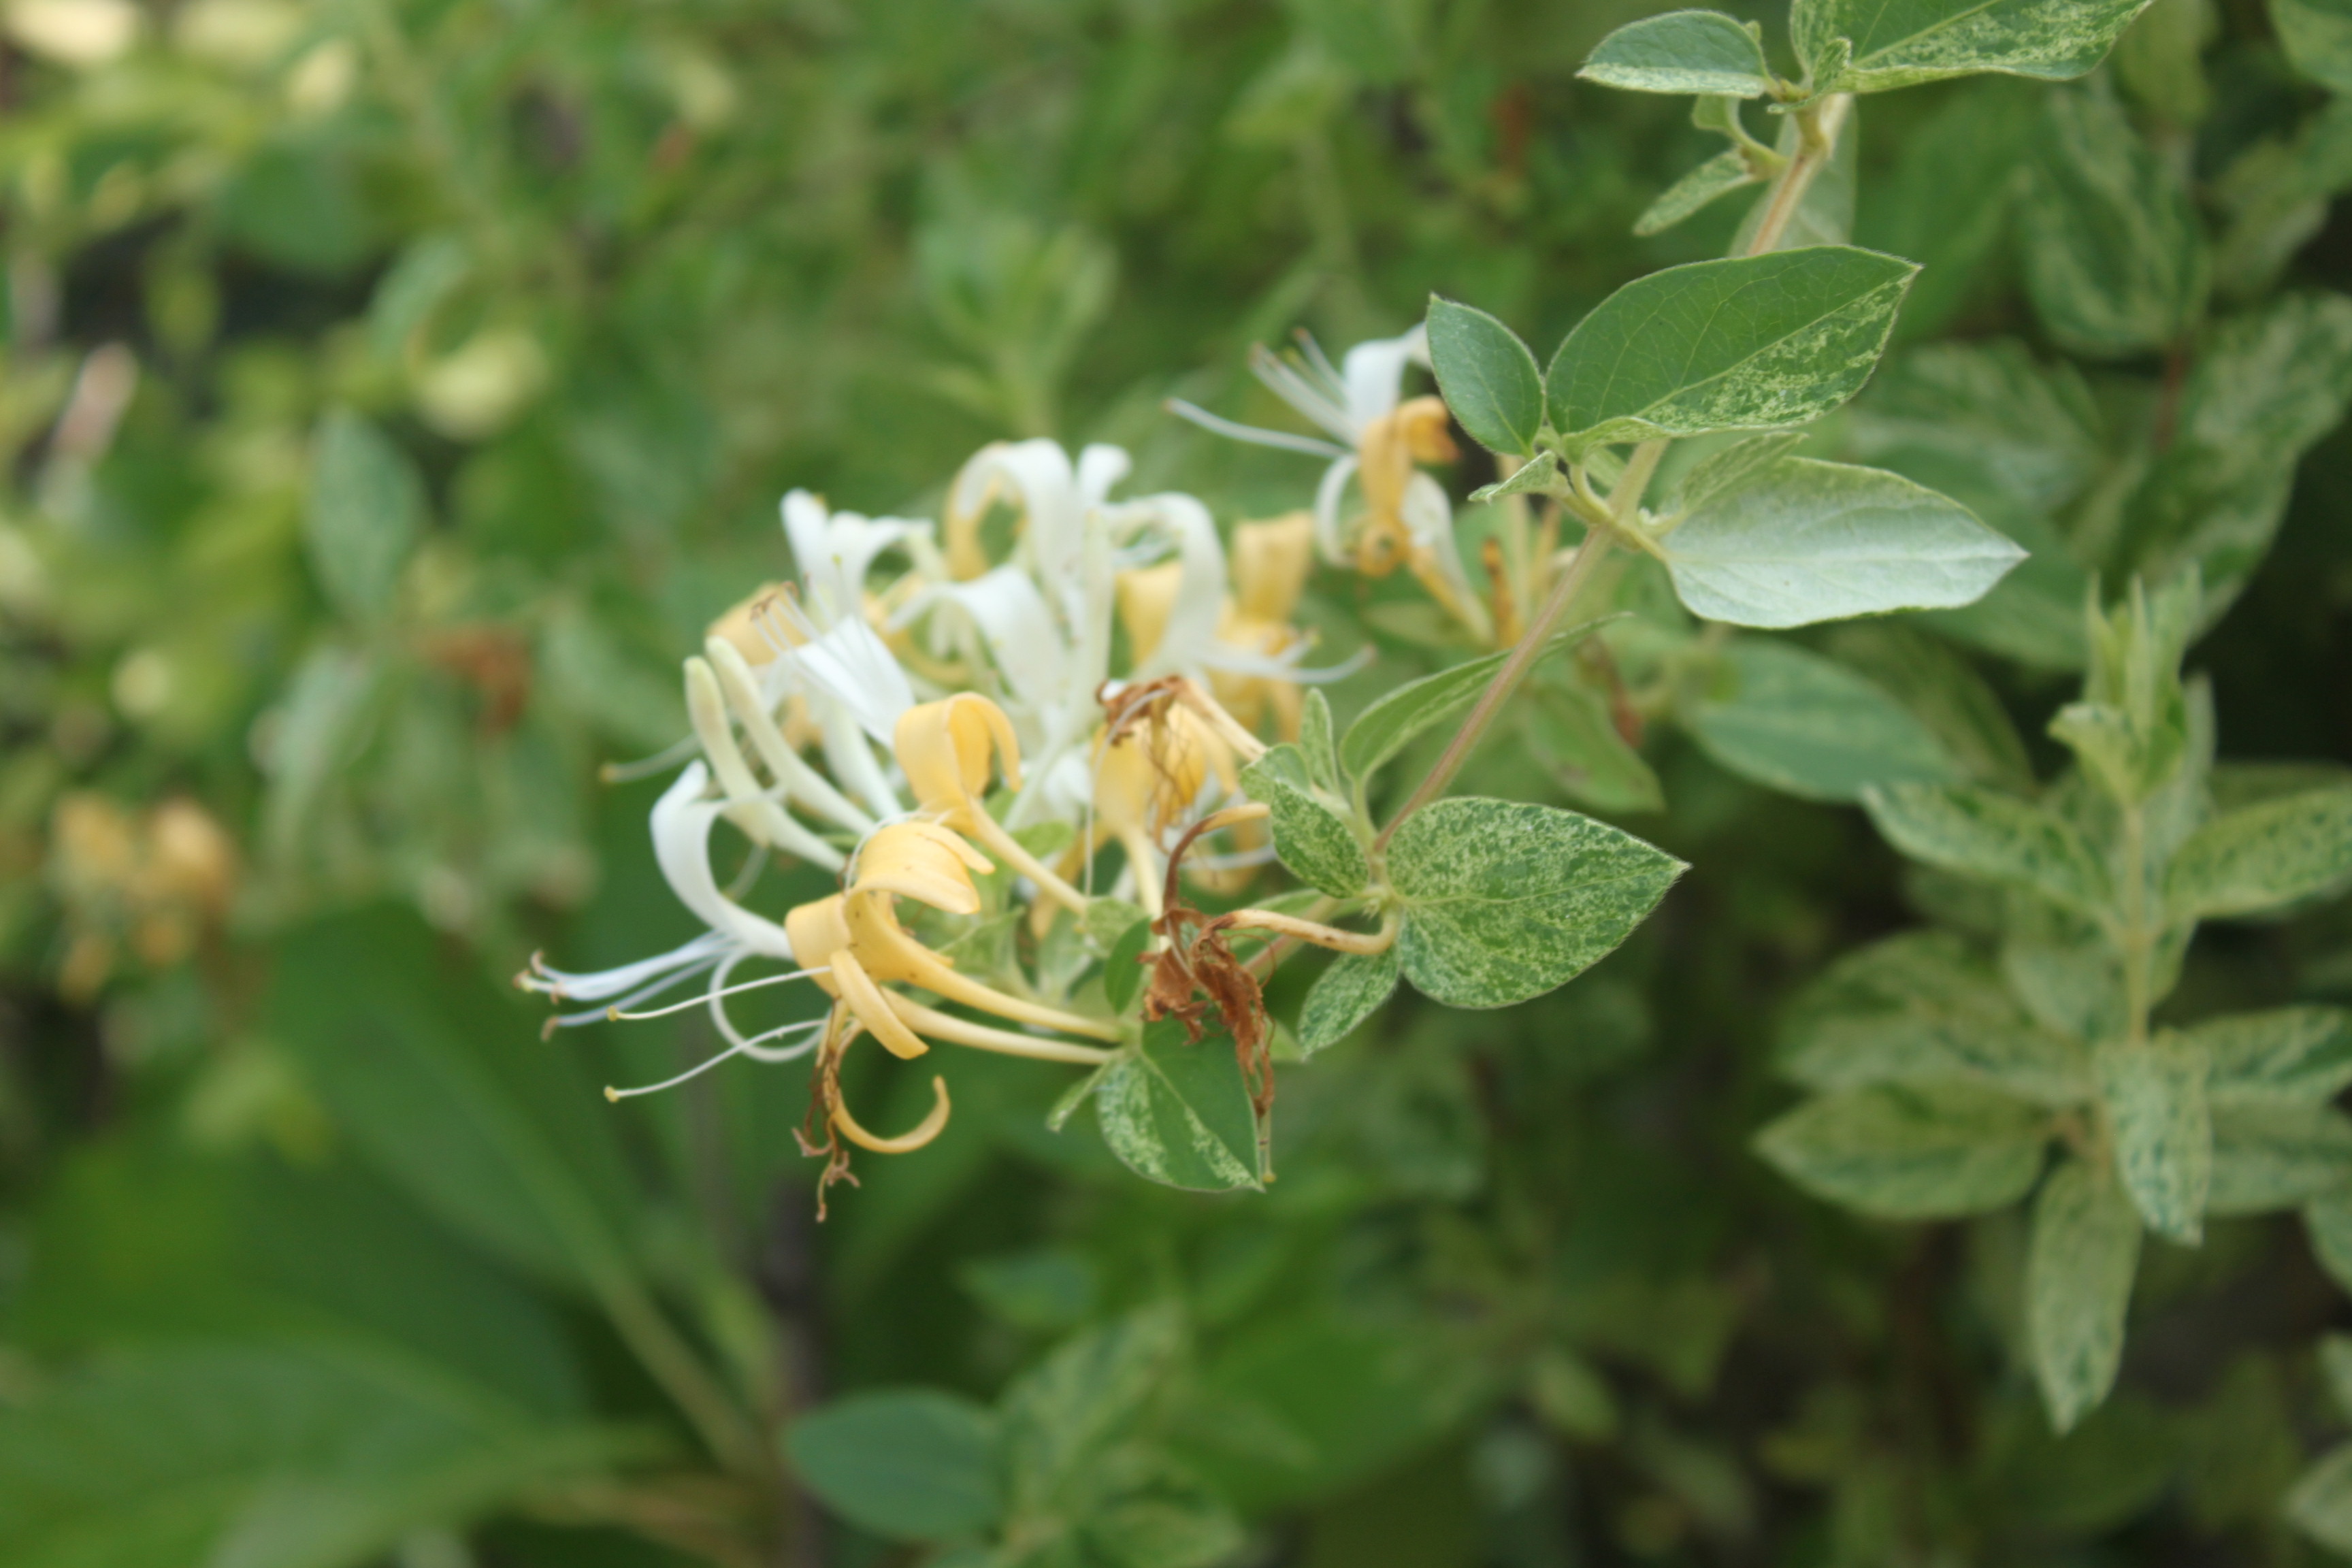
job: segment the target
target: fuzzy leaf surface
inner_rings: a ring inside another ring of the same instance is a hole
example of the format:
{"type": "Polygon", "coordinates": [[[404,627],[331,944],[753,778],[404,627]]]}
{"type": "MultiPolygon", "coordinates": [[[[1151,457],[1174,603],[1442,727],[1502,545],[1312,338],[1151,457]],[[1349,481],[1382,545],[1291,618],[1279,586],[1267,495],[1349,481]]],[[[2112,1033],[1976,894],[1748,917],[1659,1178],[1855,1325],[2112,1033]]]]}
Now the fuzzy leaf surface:
{"type": "Polygon", "coordinates": [[[2352,1121],[2329,1105],[2279,1102],[2262,1104],[2239,1102],[2213,1108],[2213,1170],[2207,1211],[2215,1215],[2253,1214],[2291,1207],[2352,1184],[2352,1121]]]}
{"type": "Polygon", "coordinates": [[[2336,1007],[2298,1006],[2205,1020],[2180,1032],[2206,1052],[2212,1065],[2210,1093],[2217,1102],[2287,1100],[2327,1101],[2352,1082],[2352,1014],[2336,1007]]]}
{"type": "Polygon", "coordinates": [[[1471,436],[1492,451],[1515,455],[1529,453],[1544,420],[1543,379],[1532,352],[1507,326],[1486,311],[1433,296],[1427,310],[1427,335],[1432,362],[1447,407],[1471,436]]]}
{"type": "Polygon", "coordinates": [[[1267,805],[1276,854],[1285,867],[1313,886],[1337,897],[1349,897],[1363,890],[1370,873],[1365,852],[1345,818],[1317,797],[1306,760],[1297,746],[1284,742],[1241,772],[1241,783],[1251,798],[1267,805]]]}
{"type": "Polygon", "coordinates": [[[1791,31],[1801,57],[1818,67],[1837,37],[1851,40],[1853,56],[1838,85],[1857,92],[1883,91],[1984,71],[2050,79],[2069,79],[2093,69],[2148,0],[1799,0],[1791,15],[1791,31]]]}
{"type": "Polygon", "coordinates": [[[2100,1094],[2115,1140],[2116,1169],[2149,1230],[2190,1246],[2200,1241],[2202,1215],[2211,1178],[2213,1131],[2207,1094],[2208,1059],[2196,1043],[2175,1037],[2134,1047],[2116,1043],[2102,1048],[2097,1057],[2100,1094]]]}
{"type": "Polygon", "coordinates": [[[1757,37],[1737,19],[1718,12],[1693,9],[1652,16],[1618,28],[1603,38],[1576,74],[1604,85],[1637,91],[1756,98],[1769,89],[1772,78],[1757,37]]]}
{"type": "Polygon", "coordinates": [[[2133,1204],[2113,1175],[2070,1158],[2050,1175],[2035,1203],[2027,1266],[2027,1322],[2037,1375],[2053,1426],[2063,1434],[2105,1398],[2120,1364],[2126,1318],[2140,1251],[2141,1224],[2133,1204]]]}
{"type": "Polygon", "coordinates": [[[1401,947],[1393,944],[1377,954],[1339,953],[1316,980],[1302,1006],[1297,1034],[1300,1052],[1310,1056],[1348,1036],[1388,1002],[1402,972],[1401,947]]]}
{"type": "Polygon", "coordinates": [[[2209,820],[2182,845],[2168,873],[2165,890],[2171,908],[2181,918],[2241,915],[2273,909],[2329,889],[2352,874],[2352,786],[2338,786],[2303,793],[2242,808],[2209,820]]]}

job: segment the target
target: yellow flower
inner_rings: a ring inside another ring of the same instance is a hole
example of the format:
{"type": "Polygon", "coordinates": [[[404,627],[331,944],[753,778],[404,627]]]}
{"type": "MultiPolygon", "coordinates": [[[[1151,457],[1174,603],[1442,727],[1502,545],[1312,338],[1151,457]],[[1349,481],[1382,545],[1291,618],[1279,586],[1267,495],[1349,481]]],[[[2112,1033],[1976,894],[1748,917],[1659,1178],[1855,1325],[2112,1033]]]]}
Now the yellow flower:
{"type": "MultiPolygon", "coordinates": [[[[1234,532],[1231,571],[1234,587],[1217,632],[1222,642],[1272,658],[1303,640],[1292,619],[1312,564],[1314,519],[1301,510],[1272,521],[1241,523],[1234,532]]],[[[1269,708],[1283,738],[1295,741],[1298,732],[1301,696],[1298,684],[1274,677],[1212,669],[1209,676],[1213,694],[1244,726],[1256,731],[1269,708]]]]}
{"type": "Polygon", "coordinates": [[[1082,915],[1087,906],[1086,897],[1027,850],[988,812],[982,798],[995,766],[1001,762],[1005,783],[1017,791],[1022,785],[1018,741],[1008,717],[991,699],[974,693],[963,693],[909,709],[898,720],[893,739],[896,754],[922,810],[935,821],[975,839],[1032,879],[1042,891],[1082,915]]]}

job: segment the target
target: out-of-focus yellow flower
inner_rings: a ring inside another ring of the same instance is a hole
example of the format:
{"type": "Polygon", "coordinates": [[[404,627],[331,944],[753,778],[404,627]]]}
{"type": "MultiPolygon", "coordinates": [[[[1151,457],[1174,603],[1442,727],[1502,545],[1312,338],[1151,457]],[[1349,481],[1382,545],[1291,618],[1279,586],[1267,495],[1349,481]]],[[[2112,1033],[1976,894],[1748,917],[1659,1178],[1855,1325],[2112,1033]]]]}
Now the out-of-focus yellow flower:
{"type": "Polygon", "coordinates": [[[237,883],[237,851],[226,831],[198,804],[182,797],[165,801],[135,816],[97,794],[78,791],[60,799],[50,822],[49,882],[65,906],[71,936],[60,971],[60,991],[79,1002],[94,996],[111,973],[125,944],[142,963],[160,969],[188,957],[204,929],[225,917],[237,883]]]}
{"type": "MultiPolygon", "coordinates": [[[[1234,589],[1218,629],[1222,642],[1273,658],[1304,640],[1292,620],[1312,565],[1314,519],[1301,510],[1272,521],[1243,523],[1234,530],[1231,571],[1234,589]]],[[[1284,740],[1297,738],[1302,698],[1297,683],[1269,676],[1211,669],[1213,693],[1244,727],[1256,731],[1269,710],[1284,740]]]]}
{"type": "Polygon", "coordinates": [[[1394,409],[1366,423],[1357,442],[1358,479],[1368,509],[1354,538],[1357,570],[1369,575],[1384,576],[1412,555],[1412,533],[1403,518],[1404,499],[1417,462],[1449,463],[1459,459],[1459,450],[1448,433],[1448,414],[1441,398],[1429,395],[1402,401],[1394,409]]]}
{"type": "Polygon", "coordinates": [[[991,699],[974,693],[961,693],[940,701],[918,705],[900,716],[894,733],[894,749],[921,810],[936,822],[972,837],[1032,879],[1043,892],[1083,915],[1087,898],[1024,847],[988,812],[982,796],[999,763],[1009,788],[1022,788],[1018,740],[1008,717],[991,699]]]}

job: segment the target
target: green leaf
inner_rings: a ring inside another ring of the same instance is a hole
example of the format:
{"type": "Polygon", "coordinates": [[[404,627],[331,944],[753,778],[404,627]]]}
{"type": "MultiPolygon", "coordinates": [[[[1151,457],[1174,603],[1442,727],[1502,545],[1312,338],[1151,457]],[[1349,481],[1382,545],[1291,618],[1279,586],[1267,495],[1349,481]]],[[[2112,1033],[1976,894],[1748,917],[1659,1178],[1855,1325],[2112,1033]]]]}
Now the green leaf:
{"type": "Polygon", "coordinates": [[[1552,452],[1543,451],[1518,467],[1509,478],[1478,488],[1468,498],[1473,503],[1483,504],[1509,496],[1536,492],[1548,492],[1559,473],[1558,458],[1552,452]]]}
{"type": "Polygon", "coordinates": [[[2183,844],[2166,876],[2166,895],[2171,910],[2180,918],[2242,915],[2275,908],[2334,889],[2352,875],[2352,786],[2333,786],[2248,806],[2210,819],[2183,844]]]}
{"type": "Polygon", "coordinates": [[[1335,725],[1328,703],[1319,689],[1308,687],[1301,702],[1299,736],[1297,744],[1310,781],[1318,788],[1337,794],[1344,789],[1345,780],[1339,769],[1335,737],[1335,725]]]}
{"type": "Polygon", "coordinates": [[[1620,731],[1606,697],[1581,685],[1530,685],[1517,698],[1523,735],[1531,754],[1551,773],[1570,797],[1579,805],[1611,813],[1659,811],[1664,808],[1663,791],[1650,764],[1620,731]]]}
{"type": "Polygon", "coordinates": [[[1907,297],[1896,331],[1897,341],[1922,342],[1938,334],[1969,310],[2010,286],[2011,268],[2003,244],[2018,198],[2019,171],[2040,128],[2039,90],[2017,80],[1986,77],[1950,90],[1933,111],[1909,124],[1889,168],[1874,172],[1871,199],[1857,214],[1855,243],[1921,262],[1924,271],[1907,297]]]}
{"type": "Polygon", "coordinates": [[[1813,799],[1852,803],[1869,784],[1905,782],[1958,782],[1960,773],[1931,732],[1885,692],[1851,668],[1791,644],[1759,637],[1739,637],[1724,646],[1726,676],[1682,710],[1682,722],[1710,757],[1738,774],[1771,788],[1813,799]]]}
{"type": "Polygon", "coordinates": [[[1835,38],[1851,41],[1852,57],[1839,81],[1814,84],[1860,92],[1885,91],[1982,71],[2052,79],[2079,78],[2095,66],[2148,0],[1797,0],[1790,25],[1801,58],[1812,66],[1822,62],[1835,38]]]}
{"type": "Polygon", "coordinates": [[[1817,1195],[1867,1214],[1896,1219],[1944,1218],[1985,1212],[2011,1204],[2028,1192],[2040,1172],[2049,1131],[2045,1111],[2001,1092],[1960,1081],[1914,1085],[1873,1085],[1817,1097],[1770,1123],[1756,1137],[1756,1150],[1790,1180],[1817,1195]]]}
{"type": "Polygon", "coordinates": [[[2042,321],[2062,347],[2094,357],[2120,357],[2162,349],[2179,341],[2202,312],[2209,279],[2208,247],[2188,194],[2171,164],[2145,145],[2110,93],[2072,89],[2050,95],[2046,134],[2038,142],[2024,208],[2024,269],[2027,290],[2042,321]]]}
{"type": "Polygon", "coordinates": [[[2117,1172],[2149,1230],[2190,1246],[2200,1241],[2202,1215],[2211,1177],[2213,1132],[2207,1096],[2209,1060],[2194,1042],[2172,1037],[2137,1046],[2112,1042],[2101,1047],[2096,1057],[2101,1097],[2113,1134],[2117,1172]]]}
{"type": "Polygon", "coordinates": [[[1297,746],[1284,742],[1242,771],[1239,779],[1249,797],[1268,806],[1276,851],[1284,866],[1307,883],[1336,897],[1350,897],[1364,890],[1370,870],[1365,850],[1347,819],[1316,796],[1306,761],[1297,746]]]}
{"type": "Polygon", "coordinates": [[[1651,16],[1622,26],[1604,37],[1577,73],[1581,78],[1621,89],[1648,92],[1756,98],[1770,90],[1774,79],[1765,59],[1757,30],[1720,12],[1684,9],[1651,16]]]}
{"type": "Polygon", "coordinates": [[[2288,1102],[2254,1103],[2242,1101],[2216,1105],[2213,1110],[2214,1155],[2208,1214],[2219,1215],[2261,1213],[2295,1205],[2352,1184],[2352,1121],[2331,1106],[2288,1102]]]}
{"type": "Polygon", "coordinates": [[[1297,1030],[1301,1053],[1310,1056],[1348,1036],[1388,1001],[1402,971],[1400,945],[1394,944],[1377,954],[1340,953],[1317,978],[1303,1005],[1297,1030]]]}
{"type": "Polygon", "coordinates": [[[2094,480],[2104,460],[2101,417],[2083,374],[2063,360],[2042,364],[2021,342],[1997,340],[1969,343],[1937,343],[1908,350],[1889,359],[1853,406],[1850,428],[1853,448],[1865,458],[1952,495],[1996,520],[2014,510],[2045,513],[2068,503],[2094,480]]]}
{"type": "Polygon", "coordinates": [[[1148,1025],[1140,1042],[1108,1064],[1095,1089],[1097,1116],[1106,1142],[1124,1163],[1150,1181],[1196,1190],[1260,1189],[1258,1125],[1230,1041],[1219,1035],[1189,1044],[1181,1023],[1171,1019],[1148,1025]]]}
{"type": "Polygon", "coordinates": [[[2206,1052],[2212,1064],[2210,1092],[2216,1103],[2284,1100],[2328,1101],[2352,1082],[2352,1014],[2336,1007],[2300,1006],[2209,1019],[2179,1032],[2206,1052]]]}
{"type": "Polygon", "coordinates": [[[1946,869],[2032,889],[2068,909],[2093,913],[2104,908],[2108,895],[2105,871],[2089,845],[2073,826],[2041,807],[2017,797],[1975,786],[1896,784],[1866,788],[1863,803],[1882,834],[1906,855],[1946,869]]]}
{"type": "Polygon", "coordinates": [[[1652,274],[1615,291],[1565,338],[1546,374],[1550,421],[1575,447],[1731,429],[1759,429],[1801,423],[1838,406],[1861,387],[1883,349],[1902,295],[1917,268],[1899,258],[1844,247],[1823,247],[1680,266],[1652,274]]]}
{"type": "Polygon", "coordinates": [[[0,1411],[0,1555],[15,1568],[235,1563],[237,1568],[331,1568],[381,1560],[414,1531],[457,1526],[535,1494],[597,1479],[611,1467],[655,1448],[645,1437],[611,1429],[539,1424],[448,1387],[400,1361],[337,1356],[293,1346],[194,1345],[110,1357],[0,1411]]]}
{"type": "Polygon", "coordinates": [[[1432,295],[1425,326],[1432,362],[1446,406],[1472,437],[1495,452],[1515,455],[1531,453],[1544,417],[1543,379],[1531,351],[1502,322],[1485,311],[1432,295]]]}
{"type": "Polygon", "coordinates": [[[2062,1434],[2105,1400],[2120,1364],[2126,1314],[2140,1249],[2141,1226],[2132,1203],[2112,1175],[2069,1158],[2052,1173],[2035,1202],[2027,1264],[2027,1322],[2035,1369],[2053,1426],[2062,1434]]]}
{"type": "Polygon", "coordinates": [[[1944,752],[1970,781],[2010,789],[2031,790],[2035,781],[2025,746],[2000,696],[1978,671],[1947,643],[1896,622],[1874,619],[1840,627],[1828,637],[1825,649],[1845,667],[1866,672],[1872,683],[1891,695],[1935,737],[1944,752]]]}
{"type": "Polygon", "coordinates": [[[1103,961],[1105,997],[1115,1016],[1126,1016],[1143,982],[1143,957],[1153,937],[1149,920],[1138,919],[1112,942],[1103,961]]]}
{"type": "Polygon", "coordinates": [[[1727,149],[1695,167],[1673,184],[1649,205],[1635,220],[1632,231],[1637,237],[1650,237],[1673,227],[1729,192],[1760,182],[1762,177],[1752,171],[1748,158],[1738,149],[1727,149]]]}
{"type": "Polygon", "coordinates": [[[1185,1328],[1181,1314],[1172,1306],[1154,1304],[1069,1340],[1009,1387],[1000,1405],[1000,1447],[1007,1482],[1007,1518],[1014,1522],[1047,1519],[1094,1504],[1109,1478],[1103,1473],[1147,1413],[1150,1403],[1175,1369],[1185,1347],[1185,1328]]]}
{"type": "Polygon", "coordinates": [[[788,1429],[788,1448],[797,1477],[833,1513],[875,1534],[894,1541],[944,1541],[978,1533],[996,1521],[1000,1507],[994,1447],[995,1424],[991,1412],[962,1396],[933,1388],[860,1392],[797,1418],[788,1429]]]}
{"type": "Polygon", "coordinates": [[[2342,1289],[2352,1292],[2352,1184],[2326,1190],[2305,1204],[2303,1215],[2314,1256],[2329,1276],[2342,1289]]]}
{"type": "Polygon", "coordinates": [[[1959,606],[1983,596],[2025,553],[1947,497],[1888,471],[1799,458],[1783,458],[1756,481],[1693,510],[1662,543],[1676,592],[1687,608],[1706,618],[1749,626],[1782,628],[1889,611],[1959,606]]]}
{"type": "Polygon", "coordinates": [[[1675,512],[1684,514],[1715,500],[1724,499],[1761,479],[1780,459],[1806,438],[1801,432],[1775,432],[1737,439],[1697,462],[1675,488],[1672,500],[1675,512]]]}
{"type": "Polygon", "coordinates": [[[1925,1084],[1958,1080],[1978,1083],[2057,1109],[2077,1105],[2094,1093],[2088,1061],[2080,1043],[2041,1026],[2020,1007],[1995,968],[1953,932],[1911,932],[1872,944],[1840,959],[1800,996],[1780,1029],[1779,1066],[1791,1079],[1821,1092],[1879,1083],[1925,1084]]]}
{"type": "Polygon", "coordinates": [[[2340,0],[2269,0],[2270,17],[2289,61],[2305,75],[2338,94],[2352,93],[2352,6],[2340,0]]]}
{"type": "Polygon", "coordinates": [[[314,449],[304,537],[313,572],[339,612],[352,620],[375,620],[388,610],[402,571],[422,534],[425,510],[424,486],[408,457],[367,419],[345,408],[336,408],[321,421],[314,449]]]}
{"type": "Polygon", "coordinates": [[[2124,521],[2124,552],[2128,566],[2150,581],[2168,581],[2194,565],[2205,585],[2209,620],[2230,603],[2264,557],[2284,510],[2299,458],[2340,422],[2352,394],[2352,300],[2336,294],[2291,296],[2220,326],[2199,356],[2183,388],[2175,437],[2128,502],[2124,521]]]}
{"type": "Polygon", "coordinates": [[[2282,1504],[2285,1516],[2301,1531],[2335,1552],[2352,1554],[2352,1444],[2342,1444],[2329,1450],[2298,1479],[2282,1504]]]}
{"type": "Polygon", "coordinates": [[[1436,802],[1408,817],[1392,837],[1388,852],[1389,881],[1406,911],[1399,945],[1404,974],[1423,993],[1451,1006],[1496,1008],[1556,989],[1615,948],[1654,907],[1685,866],[1673,857],[1618,829],[1574,813],[1528,804],[1459,796],[1436,802]]]}
{"type": "MultiPolygon", "coordinates": [[[[1339,748],[1339,763],[1360,790],[1374,773],[1425,731],[1467,711],[1510,653],[1506,650],[1445,668],[1386,693],[1364,710],[1341,738],[1339,748]]],[[[1550,645],[1537,656],[1537,663],[1573,646],[1598,624],[1587,622],[1555,634],[1550,645]]]]}

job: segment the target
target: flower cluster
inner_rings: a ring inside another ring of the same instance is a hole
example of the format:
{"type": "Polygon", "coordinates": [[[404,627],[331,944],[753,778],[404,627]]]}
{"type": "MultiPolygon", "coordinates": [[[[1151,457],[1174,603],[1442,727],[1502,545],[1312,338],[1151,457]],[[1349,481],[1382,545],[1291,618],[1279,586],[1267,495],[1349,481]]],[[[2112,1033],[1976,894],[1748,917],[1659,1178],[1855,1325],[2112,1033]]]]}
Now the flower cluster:
{"type": "MultiPolygon", "coordinates": [[[[1372,573],[1407,563],[1451,609],[1469,605],[1444,492],[1412,460],[1453,456],[1437,399],[1397,400],[1419,334],[1349,353],[1346,405],[1284,366],[1270,384],[1356,449],[1235,426],[1185,406],[1193,419],[1332,458],[1315,511],[1235,525],[1229,546],[1202,501],[1178,492],[1118,499],[1128,454],[1098,444],[1076,456],[1045,439],[987,446],[957,474],[937,522],[839,512],[798,489],[781,507],[799,580],[761,588],[719,619],[683,671],[693,755],[652,810],[654,850],[668,886],[707,930],[675,951],[599,973],[566,973],[535,959],[518,984],[583,1009],[556,1013],[549,1029],[704,1007],[725,1048],[679,1078],[610,1098],[667,1088],[738,1055],[766,1062],[814,1058],[809,1152],[828,1156],[827,1179],[845,1174],[848,1145],[890,1153],[922,1147],[948,1121],[946,1081],[921,1124],[896,1137],[868,1131],[842,1100],[840,1061],[861,1035],[904,1060],[941,1043],[1097,1068],[1136,1032],[1105,994],[1040,954],[1055,943],[1102,959],[1120,930],[1150,920],[1154,952],[1183,944],[1183,883],[1233,892],[1271,855],[1262,810],[1242,800],[1240,770],[1299,727],[1302,686],[1353,667],[1312,668],[1296,614],[1316,554],[1372,573]],[[840,891],[770,916],[714,870],[712,832],[722,818],[755,847],[752,866],[785,855],[838,877],[840,891]],[[727,1006],[742,993],[805,980],[831,1001],[822,1016],[747,1033],[727,1006]],[[1358,476],[1367,510],[1343,526],[1339,511],[1349,475],[1358,476]],[[633,1012],[698,982],[688,1001],[633,1012]]],[[[1199,1011],[1157,978],[1144,998],[1190,1019],[1199,1011]]],[[[1215,994],[1232,1013],[1237,981],[1215,994]]]]}

